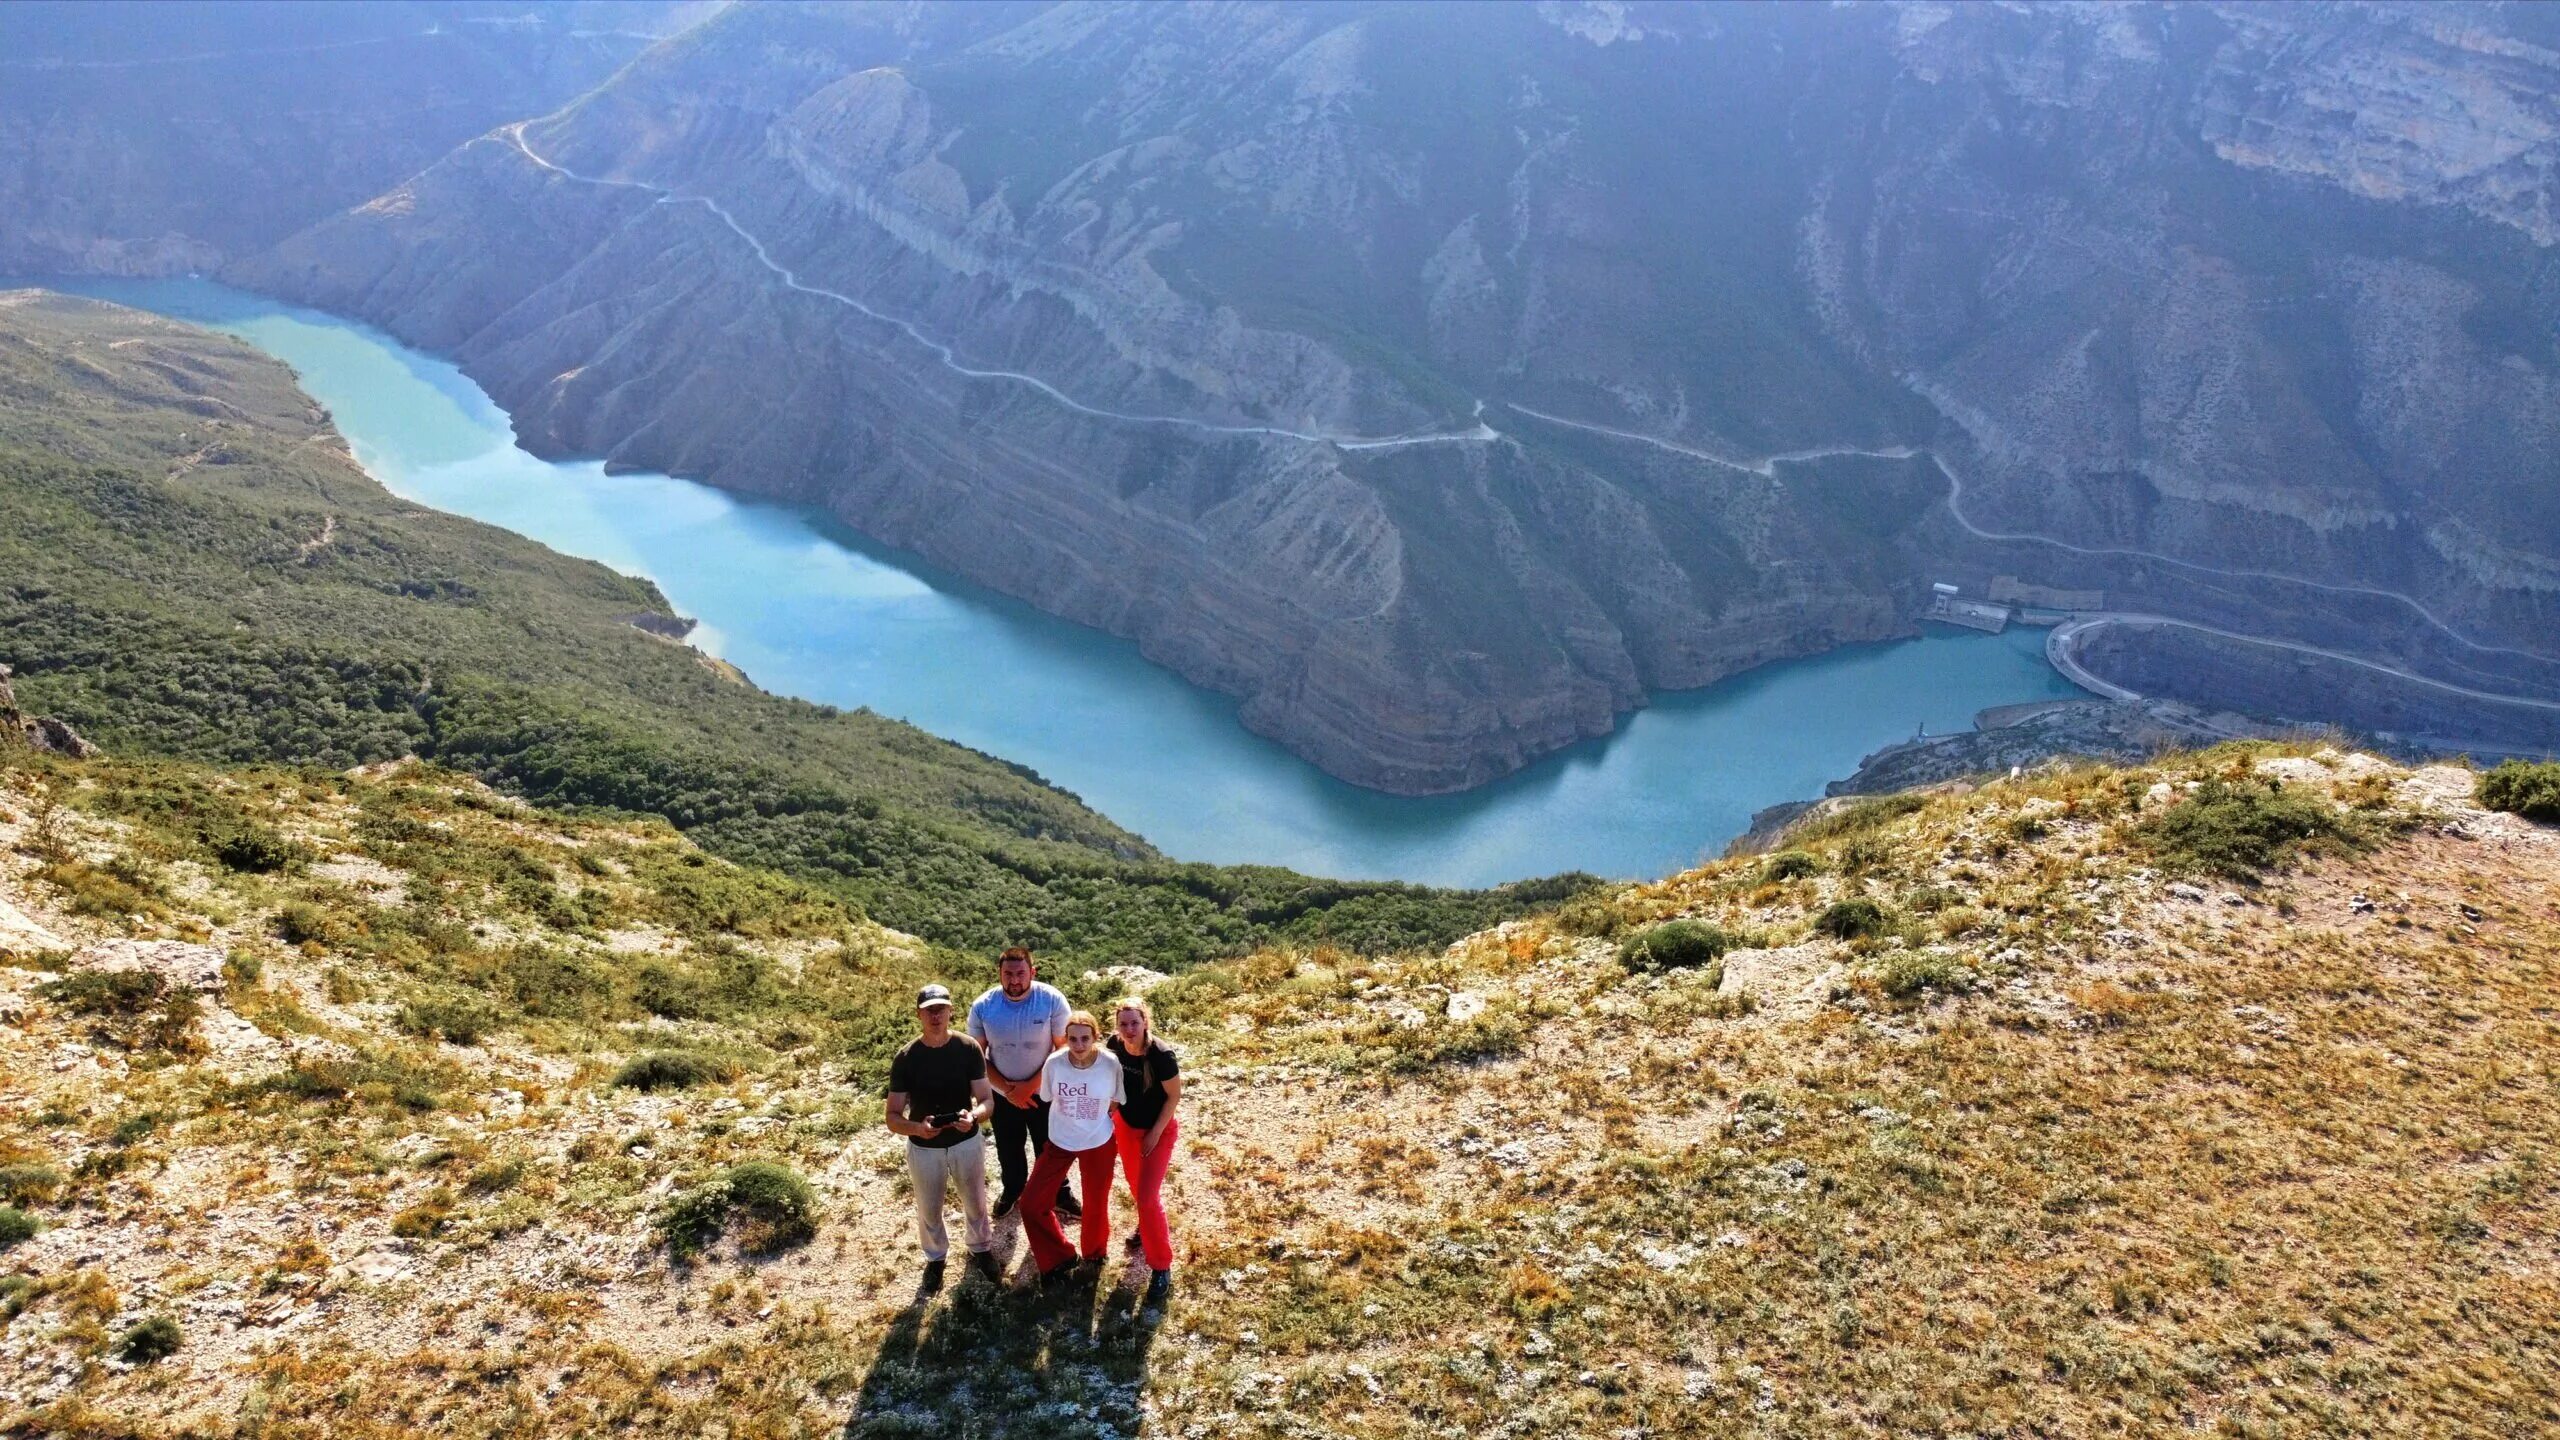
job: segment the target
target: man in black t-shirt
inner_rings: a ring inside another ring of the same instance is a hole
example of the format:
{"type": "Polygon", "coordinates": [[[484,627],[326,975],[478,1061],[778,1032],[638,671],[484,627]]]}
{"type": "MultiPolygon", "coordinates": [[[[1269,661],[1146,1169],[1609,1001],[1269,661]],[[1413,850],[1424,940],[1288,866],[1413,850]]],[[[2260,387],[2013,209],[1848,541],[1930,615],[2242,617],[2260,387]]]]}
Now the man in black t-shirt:
{"type": "Polygon", "coordinates": [[[953,1000],[944,985],[924,986],[916,999],[920,1036],[897,1052],[890,1069],[885,1109],[889,1129],[908,1138],[907,1159],[915,1194],[918,1235],[927,1261],[925,1279],[928,1289],[940,1285],[948,1244],[942,1211],[947,1183],[957,1181],[967,1227],[967,1246],[974,1265],[993,1273],[992,1238],[985,1183],[985,1147],[980,1131],[993,1102],[983,1054],[975,1041],[951,1028],[953,1000]]]}

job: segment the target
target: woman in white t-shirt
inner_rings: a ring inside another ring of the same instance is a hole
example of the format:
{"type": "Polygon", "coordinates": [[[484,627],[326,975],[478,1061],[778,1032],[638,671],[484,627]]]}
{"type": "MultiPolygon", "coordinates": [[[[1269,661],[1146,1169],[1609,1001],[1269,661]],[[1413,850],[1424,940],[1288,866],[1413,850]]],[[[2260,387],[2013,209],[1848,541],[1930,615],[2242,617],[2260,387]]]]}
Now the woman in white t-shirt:
{"type": "Polygon", "coordinates": [[[1049,1137],[1032,1170],[1020,1206],[1024,1231],[1038,1270],[1044,1278],[1076,1259],[1056,1219],[1055,1202],[1071,1165],[1080,1171],[1085,1200],[1079,1235],[1082,1259],[1101,1261],[1110,1241],[1109,1192],[1116,1149],[1113,1111],[1125,1098],[1122,1065],[1101,1050],[1099,1027],[1092,1013],[1080,1010],[1070,1014],[1065,1026],[1065,1048],[1051,1055],[1041,1069],[1039,1097],[1049,1105],[1049,1137]]]}

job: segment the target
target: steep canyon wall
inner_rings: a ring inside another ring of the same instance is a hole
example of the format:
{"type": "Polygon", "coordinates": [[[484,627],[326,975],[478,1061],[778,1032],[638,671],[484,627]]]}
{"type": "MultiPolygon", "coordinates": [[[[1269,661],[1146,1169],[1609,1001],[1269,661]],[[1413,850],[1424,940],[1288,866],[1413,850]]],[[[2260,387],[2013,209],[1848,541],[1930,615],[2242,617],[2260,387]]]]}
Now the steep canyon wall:
{"type": "Polygon", "coordinates": [[[2560,570],[2560,282],[2551,194],[2560,56],[2534,13],[2490,6],[1692,7],[1110,7],[742,7],[661,45],[554,117],[480,136],[399,186],[230,269],[241,283],[363,317],[456,358],[515,414],[526,442],[805,503],[1058,613],[1126,635],[1190,679],[1240,696],[1247,723],[1355,782],[1416,792],[1470,785],[1608,725],[1649,689],[1700,684],[1757,661],[1901,631],[1934,567],[1959,564],[2106,590],[2129,609],[2224,616],[2477,683],[2555,694],[2560,570]]]}

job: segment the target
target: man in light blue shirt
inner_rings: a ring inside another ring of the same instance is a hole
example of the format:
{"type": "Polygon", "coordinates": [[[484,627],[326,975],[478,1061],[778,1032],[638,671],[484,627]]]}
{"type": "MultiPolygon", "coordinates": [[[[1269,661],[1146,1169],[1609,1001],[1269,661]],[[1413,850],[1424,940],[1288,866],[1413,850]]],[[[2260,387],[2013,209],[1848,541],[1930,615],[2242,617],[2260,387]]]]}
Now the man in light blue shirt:
{"type": "MultiPolygon", "coordinates": [[[[999,1219],[1012,1212],[1026,1184],[1031,1163],[1048,1144],[1048,1105],[1039,1098],[1042,1065],[1063,1044],[1070,1004],[1061,991],[1037,980],[1033,958],[1026,947],[1008,948],[999,958],[999,984],[983,993],[970,1007],[966,1031],[986,1052],[988,1081],[994,1091],[993,1124],[1002,1185],[993,1215],[999,1219]]],[[[1055,1205],[1059,1213],[1070,1217],[1082,1214],[1072,1190],[1062,1190],[1055,1205]]]]}

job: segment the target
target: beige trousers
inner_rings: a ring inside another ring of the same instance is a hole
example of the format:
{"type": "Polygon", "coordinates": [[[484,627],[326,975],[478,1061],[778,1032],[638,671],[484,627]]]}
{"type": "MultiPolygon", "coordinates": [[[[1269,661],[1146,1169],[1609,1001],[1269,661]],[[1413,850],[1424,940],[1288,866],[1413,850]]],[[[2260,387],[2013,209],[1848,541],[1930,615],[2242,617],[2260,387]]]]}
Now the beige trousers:
{"type": "Polygon", "coordinates": [[[907,1158],[915,1196],[917,1231],[927,1261],[943,1261],[949,1248],[943,1212],[947,1183],[956,1183],[967,1229],[967,1250],[981,1254],[993,1248],[985,1174],[985,1143],[982,1130],[953,1146],[941,1149],[909,1142],[907,1158]]]}

